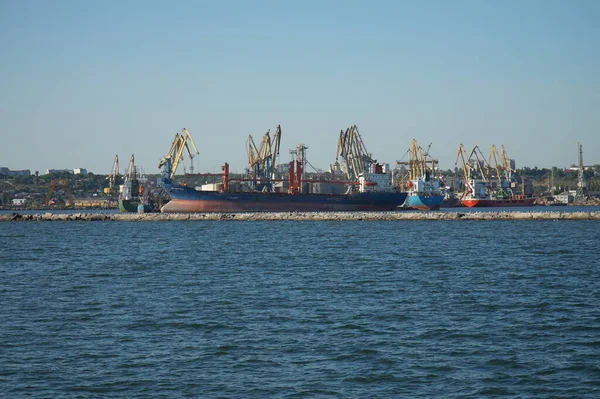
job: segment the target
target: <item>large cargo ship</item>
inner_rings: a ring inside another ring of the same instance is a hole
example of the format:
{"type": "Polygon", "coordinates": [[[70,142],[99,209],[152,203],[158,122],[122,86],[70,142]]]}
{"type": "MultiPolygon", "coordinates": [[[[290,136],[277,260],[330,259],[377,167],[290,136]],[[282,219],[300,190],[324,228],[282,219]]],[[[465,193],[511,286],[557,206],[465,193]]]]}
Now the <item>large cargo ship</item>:
{"type": "MultiPolygon", "coordinates": [[[[292,161],[289,165],[288,192],[242,191],[237,192],[229,189],[229,167],[227,163],[223,167],[223,178],[222,191],[200,191],[195,188],[173,183],[169,175],[165,174],[160,185],[170,198],[169,202],[161,208],[161,212],[262,212],[266,211],[279,212],[304,211],[391,211],[396,209],[405,202],[408,193],[397,191],[391,187],[391,174],[378,165],[373,173],[366,173],[359,177],[358,192],[342,194],[328,194],[306,193],[301,192],[310,182],[301,181],[302,167],[298,161],[292,161]]],[[[169,169],[168,165],[165,170],[169,169]]]]}
{"type": "MultiPolygon", "coordinates": [[[[169,213],[174,212],[263,212],[267,211],[278,212],[307,211],[393,211],[405,202],[407,194],[397,190],[392,186],[390,165],[371,163],[358,175],[357,181],[327,181],[328,184],[347,187],[346,193],[320,193],[310,192],[310,184],[316,182],[304,179],[304,171],[303,154],[288,164],[287,179],[271,179],[271,172],[256,168],[256,173],[252,178],[256,183],[259,174],[263,177],[267,176],[267,183],[261,182],[260,189],[248,190],[234,189],[230,184],[229,167],[227,163],[223,166],[221,175],[223,180],[218,191],[206,191],[173,182],[174,173],[185,149],[192,156],[188,142],[198,152],[189,132],[184,129],[175,138],[168,155],[162,158],[158,166],[163,169],[163,176],[159,185],[170,198],[169,202],[161,208],[161,212],[169,213]],[[281,191],[275,192],[272,181],[287,183],[287,187],[282,184],[281,191]]],[[[267,165],[275,165],[273,156],[267,165]]],[[[306,148],[302,145],[301,152],[306,148]]]]}
{"type": "Polygon", "coordinates": [[[170,201],[161,208],[161,212],[262,212],[266,211],[279,212],[304,211],[392,211],[404,203],[407,194],[402,192],[379,192],[373,191],[351,194],[300,194],[257,192],[234,192],[198,191],[193,188],[174,184],[164,181],[161,186],[170,197],[170,201]]]}

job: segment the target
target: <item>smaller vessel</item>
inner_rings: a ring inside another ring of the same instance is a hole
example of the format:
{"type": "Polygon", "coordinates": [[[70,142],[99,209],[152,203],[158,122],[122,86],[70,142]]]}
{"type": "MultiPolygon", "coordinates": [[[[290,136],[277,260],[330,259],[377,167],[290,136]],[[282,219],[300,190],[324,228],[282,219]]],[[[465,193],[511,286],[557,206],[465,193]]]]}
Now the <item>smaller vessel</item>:
{"type": "Polygon", "coordinates": [[[514,192],[517,186],[513,173],[514,169],[502,145],[500,155],[497,151],[495,145],[492,145],[487,163],[478,147],[474,147],[466,162],[464,155],[464,147],[461,143],[458,151],[457,160],[461,158],[463,167],[465,190],[461,199],[462,205],[468,207],[521,207],[534,205],[535,198],[526,195],[524,184],[520,195],[514,192]]]}
{"type": "Polygon", "coordinates": [[[150,212],[152,208],[149,203],[146,191],[144,185],[146,181],[145,177],[138,177],[139,173],[134,163],[134,155],[132,154],[131,156],[127,173],[124,178],[123,184],[120,187],[120,191],[118,201],[118,207],[121,212],[141,213],[150,212]]]}
{"type": "Polygon", "coordinates": [[[437,161],[430,158],[428,151],[423,150],[413,138],[411,147],[409,151],[409,159],[407,162],[399,161],[396,163],[408,166],[408,178],[405,183],[407,194],[407,198],[405,202],[404,207],[420,210],[438,210],[444,199],[444,195],[441,190],[443,183],[439,177],[435,176],[437,161]]]}

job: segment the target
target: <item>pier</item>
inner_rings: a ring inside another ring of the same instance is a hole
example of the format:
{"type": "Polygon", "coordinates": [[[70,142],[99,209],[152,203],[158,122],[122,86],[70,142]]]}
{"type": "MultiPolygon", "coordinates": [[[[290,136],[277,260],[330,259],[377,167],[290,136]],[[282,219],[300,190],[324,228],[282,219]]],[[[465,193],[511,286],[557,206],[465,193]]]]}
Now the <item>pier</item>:
{"type": "Polygon", "coordinates": [[[236,213],[79,213],[56,213],[22,214],[18,213],[0,214],[0,222],[43,221],[108,221],[149,222],[172,221],[411,221],[456,220],[471,221],[496,220],[600,220],[600,211],[582,212],[562,212],[556,211],[532,212],[401,212],[258,212],[236,213]]]}

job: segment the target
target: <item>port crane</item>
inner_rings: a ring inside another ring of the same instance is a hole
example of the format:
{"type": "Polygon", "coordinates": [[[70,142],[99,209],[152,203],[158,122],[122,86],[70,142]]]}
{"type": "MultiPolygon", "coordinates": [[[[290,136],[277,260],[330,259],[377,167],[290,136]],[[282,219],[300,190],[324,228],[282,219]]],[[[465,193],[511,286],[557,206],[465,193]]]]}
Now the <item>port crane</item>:
{"type": "Polygon", "coordinates": [[[114,160],[112,168],[108,178],[109,183],[108,187],[104,188],[104,194],[110,197],[113,197],[116,191],[115,187],[119,178],[119,161],[118,154],[116,154],[114,160]]]}
{"type": "Polygon", "coordinates": [[[506,155],[503,145],[501,148],[502,156],[498,151],[494,143],[490,148],[490,150],[487,163],[488,173],[490,180],[495,176],[496,182],[490,183],[491,187],[496,189],[495,194],[498,199],[509,198],[512,194],[510,186],[510,164],[507,165],[506,159],[506,155]],[[492,174],[492,170],[496,172],[492,174]]]}
{"type": "MultiPolygon", "coordinates": [[[[493,144],[490,149],[488,158],[488,162],[489,168],[494,169],[497,181],[499,187],[502,187],[503,175],[503,165],[499,160],[500,156],[495,145],[493,144]]],[[[489,177],[492,177],[491,173],[489,177]]]]}
{"type": "Polygon", "coordinates": [[[251,135],[249,135],[247,142],[248,165],[249,165],[248,173],[254,184],[259,186],[264,191],[272,191],[271,180],[276,179],[275,170],[277,159],[279,155],[281,135],[281,128],[279,124],[272,139],[269,129],[262,138],[259,146],[256,145],[251,135]]]}
{"type": "Polygon", "coordinates": [[[438,161],[430,157],[429,153],[432,143],[428,144],[427,151],[418,145],[416,139],[413,139],[409,151],[408,149],[409,161],[396,161],[396,165],[404,165],[408,167],[408,176],[406,176],[408,181],[416,180],[423,177],[427,182],[432,178],[435,172],[438,161]]]}
{"type": "Polygon", "coordinates": [[[368,152],[356,125],[353,125],[345,130],[341,130],[339,136],[335,162],[338,164],[340,156],[342,160],[340,168],[345,175],[347,180],[352,181],[357,181],[360,175],[368,171],[369,167],[376,162],[368,152]]]}
{"type": "Polygon", "coordinates": [[[135,176],[136,172],[134,164],[135,164],[134,159],[134,154],[132,154],[129,162],[127,171],[126,176],[133,179],[135,176]]]}
{"type": "MultiPolygon", "coordinates": [[[[468,161],[470,165],[473,165],[470,170],[472,172],[474,171],[477,176],[478,177],[487,182],[489,182],[489,174],[485,159],[478,145],[476,145],[472,150],[469,156],[468,161]]],[[[473,175],[470,176],[473,178],[473,175]]]]}
{"type": "MultiPolygon", "coordinates": [[[[494,194],[496,198],[501,199],[509,198],[513,196],[512,188],[516,185],[512,183],[514,169],[511,166],[510,159],[507,154],[503,145],[501,147],[500,153],[498,153],[496,146],[492,145],[490,149],[490,153],[488,159],[488,169],[493,169],[495,172],[497,182],[494,182],[495,188],[494,194]]],[[[492,174],[488,172],[491,180],[492,174]]]]}
{"type": "Polygon", "coordinates": [[[176,133],[170,149],[166,155],[160,159],[158,166],[159,169],[165,167],[164,175],[167,180],[172,180],[180,163],[183,159],[183,153],[186,149],[191,161],[199,152],[190,133],[185,127],[179,133],[176,133]],[[190,143],[194,151],[194,154],[190,149],[190,143]]]}
{"type": "Polygon", "coordinates": [[[466,157],[466,151],[464,145],[460,144],[457,153],[457,157],[455,163],[457,166],[460,159],[463,172],[463,179],[465,186],[464,196],[475,191],[474,184],[475,180],[481,180],[487,184],[489,179],[489,175],[486,170],[485,159],[481,151],[477,145],[470,152],[468,157],[466,157]]]}
{"type": "Polygon", "coordinates": [[[112,168],[110,173],[107,178],[108,180],[108,187],[103,188],[103,193],[106,199],[103,205],[108,208],[116,205],[117,195],[118,191],[117,188],[120,178],[119,169],[119,161],[118,154],[116,154],[114,160],[112,168]]]}
{"type": "Polygon", "coordinates": [[[577,186],[576,195],[574,201],[579,202],[584,201],[588,197],[587,182],[584,173],[586,167],[584,166],[583,159],[583,155],[582,144],[578,142],[578,169],[577,186]]]}
{"type": "Polygon", "coordinates": [[[457,157],[455,163],[457,167],[459,159],[461,161],[461,165],[463,177],[463,182],[465,185],[463,196],[470,192],[474,190],[470,182],[470,166],[466,160],[466,151],[464,145],[461,143],[459,146],[457,153],[457,157]]]}

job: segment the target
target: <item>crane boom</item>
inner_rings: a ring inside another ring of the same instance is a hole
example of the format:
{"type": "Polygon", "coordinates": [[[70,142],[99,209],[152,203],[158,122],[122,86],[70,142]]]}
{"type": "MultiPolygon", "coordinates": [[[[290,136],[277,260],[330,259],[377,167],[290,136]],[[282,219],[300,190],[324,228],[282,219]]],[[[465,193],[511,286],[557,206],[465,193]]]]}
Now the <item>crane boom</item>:
{"type": "Polygon", "coordinates": [[[131,179],[135,178],[135,173],[134,158],[134,154],[132,154],[130,158],[130,161],[128,166],[127,175],[128,178],[131,179]]]}
{"type": "Polygon", "coordinates": [[[338,145],[336,155],[336,162],[341,155],[342,159],[342,170],[346,175],[347,180],[357,180],[359,175],[364,173],[369,170],[370,165],[376,162],[368,152],[356,125],[353,125],[344,131],[342,130],[338,139],[338,145]]]}
{"type": "Polygon", "coordinates": [[[270,175],[273,180],[275,177],[275,171],[277,158],[279,155],[280,148],[281,132],[282,134],[280,125],[278,125],[276,131],[273,141],[272,148],[272,159],[270,175]]]}
{"type": "MultiPolygon", "coordinates": [[[[469,167],[471,164],[475,164],[477,171],[480,175],[483,180],[487,182],[489,179],[489,173],[487,173],[486,169],[485,159],[481,151],[477,145],[472,149],[472,150],[469,156],[468,161],[469,167]]],[[[470,176],[471,179],[474,176],[470,176]]]]}
{"type": "Polygon", "coordinates": [[[498,161],[499,155],[495,145],[493,144],[490,149],[488,160],[488,165],[496,170],[496,177],[498,181],[498,184],[501,188],[502,182],[502,172],[505,166],[504,158],[500,162],[498,161]]]}
{"type": "Polygon", "coordinates": [[[247,141],[248,165],[248,174],[258,189],[265,191],[271,191],[272,188],[270,180],[275,179],[275,169],[280,147],[281,133],[281,128],[279,124],[272,139],[269,129],[261,138],[260,144],[257,147],[251,135],[247,141]]]}
{"type": "Polygon", "coordinates": [[[168,153],[159,161],[159,168],[165,167],[164,176],[165,174],[165,179],[172,180],[177,170],[179,164],[183,159],[183,153],[186,149],[191,160],[192,158],[199,153],[190,132],[184,127],[180,132],[176,134],[168,153]],[[193,154],[188,143],[190,143],[194,151],[193,154]]]}
{"type": "Polygon", "coordinates": [[[468,192],[472,192],[474,189],[470,181],[471,175],[471,165],[467,163],[465,159],[465,155],[466,151],[464,145],[461,143],[458,148],[456,161],[454,162],[456,166],[460,158],[463,172],[463,182],[465,186],[465,190],[462,196],[465,196],[468,192]]]}
{"type": "Polygon", "coordinates": [[[103,190],[105,194],[109,196],[113,196],[116,192],[115,188],[117,184],[117,181],[119,177],[119,163],[118,154],[116,154],[114,160],[112,168],[110,173],[108,177],[109,182],[109,186],[103,190]]]}

